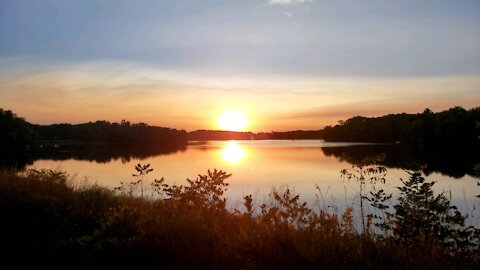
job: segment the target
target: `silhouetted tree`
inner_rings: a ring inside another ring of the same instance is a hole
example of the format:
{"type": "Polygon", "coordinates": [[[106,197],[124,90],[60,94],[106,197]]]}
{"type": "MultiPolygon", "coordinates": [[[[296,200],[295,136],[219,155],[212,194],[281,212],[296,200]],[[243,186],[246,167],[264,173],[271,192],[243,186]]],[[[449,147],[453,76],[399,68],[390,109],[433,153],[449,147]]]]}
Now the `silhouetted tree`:
{"type": "Polygon", "coordinates": [[[423,113],[413,114],[393,114],[372,118],[357,116],[342,122],[334,127],[328,126],[321,131],[321,138],[327,141],[376,142],[384,142],[388,143],[399,142],[432,145],[445,142],[451,142],[468,144],[471,143],[479,143],[480,130],[475,127],[480,120],[480,107],[467,110],[460,107],[454,107],[450,109],[438,113],[434,113],[429,109],[425,109],[423,113]]]}
{"type": "Polygon", "coordinates": [[[35,133],[31,125],[22,118],[17,117],[12,111],[0,109],[0,148],[17,148],[29,146],[34,142],[35,138],[35,133]]]}

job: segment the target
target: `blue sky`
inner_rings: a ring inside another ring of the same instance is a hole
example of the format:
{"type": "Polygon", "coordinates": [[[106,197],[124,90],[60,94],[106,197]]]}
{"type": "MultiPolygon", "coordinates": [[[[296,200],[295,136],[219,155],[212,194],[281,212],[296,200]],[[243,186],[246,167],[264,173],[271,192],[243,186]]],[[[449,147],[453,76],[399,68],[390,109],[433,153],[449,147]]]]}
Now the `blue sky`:
{"type": "Polygon", "coordinates": [[[480,1],[454,1],[322,0],[156,1],[17,1],[2,0],[0,6],[0,107],[12,109],[29,120],[42,123],[87,121],[97,117],[118,121],[124,118],[189,129],[212,127],[211,119],[222,110],[234,107],[246,111],[256,124],[251,127],[260,130],[321,127],[326,124],[355,115],[375,115],[405,111],[413,112],[428,107],[439,110],[458,105],[469,107],[480,106],[480,1]],[[71,106],[56,106],[62,99],[71,101],[71,106]],[[130,114],[118,113],[120,105],[128,107],[130,114]],[[103,98],[110,98],[111,103],[98,108],[103,98]],[[56,95],[58,99],[44,100],[45,93],[56,95]],[[200,97],[205,97],[205,104],[197,104],[200,97]],[[77,110],[95,111],[80,115],[77,110]]]}

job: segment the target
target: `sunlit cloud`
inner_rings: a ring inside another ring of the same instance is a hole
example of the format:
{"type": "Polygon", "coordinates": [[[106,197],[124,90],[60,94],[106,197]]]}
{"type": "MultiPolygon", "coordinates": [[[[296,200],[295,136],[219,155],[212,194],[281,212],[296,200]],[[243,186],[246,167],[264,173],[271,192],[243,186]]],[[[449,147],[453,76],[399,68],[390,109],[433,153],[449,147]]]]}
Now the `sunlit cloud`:
{"type": "Polygon", "coordinates": [[[312,0],[270,0],[269,3],[269,4],[274,5],[295,5],[299,4],[310,3],[314,1],[312,0]]]}
{"type": "MultiPolygon", "coordinates": [[[[0,60],[1,66],[5,67],[8,61],[9,70],[0,69],[0,107],[13,110],[33,123],[85,122],[103,119],[110,121],[127,120],[190,130],[210,128],[216,130],[218,115],[232,108],[236,108],[248,114],[251,119],[248,129],[254,131],[288,130],[295,129],[316,129],[356,115],[370,116],[402,112],[418,112],[428,107],[435,111],[458,105],[468,108],[478,106],[480,79],[478,75],[459,75],[432,77],[364,77],[289,75],[248,73],[231,75],[176,69],[170,69],[126,61],[54,62],[42,66],[17,63],[11,59],[6,62],[0,60]]],[[[29,63],[35,62],[30,58],[29,63]]]]}

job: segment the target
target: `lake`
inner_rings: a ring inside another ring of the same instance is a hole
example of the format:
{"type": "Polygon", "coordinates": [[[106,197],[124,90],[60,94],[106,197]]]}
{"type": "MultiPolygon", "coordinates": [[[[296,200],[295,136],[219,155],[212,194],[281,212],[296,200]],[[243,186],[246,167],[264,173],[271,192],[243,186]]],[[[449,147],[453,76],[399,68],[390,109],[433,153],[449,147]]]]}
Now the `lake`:
{"type": "Polygon", "coordinates": [[[25,168],[42,168],[63,170],[74,176],[77,182],[86,178],[90,181],[113,188],[119,185],[120,181],[133,181],[132,175],[136,164],[150,164],[155,170],[146,177],[146,182],[162,177],[169,183],[184,184],[186,178],[194,178],[199,174],[204,174],[209,169],[220,169],[232,174],[226,196],[231,207],[239,207],[243,196],[252,194],[258,204],[265,200],[273,187],[282,188],[288,187],[301,195],[300,199],[307,202],[312,206],[339,213],[347,206],[357,205],[359,184],[354,181],[348,181],[340,177],[340,170],[349,168],[367,158],[375,157],[377,164],[387,167],[386,181],[384,185],[377,185],[376,188],[383,188],[390,192],[396,193],[395,187],[401,185],[400,178],[408,179],[408,170],[420,169],[427,174],[426,179],[438,181],[434,188],[436,192],[445,192],[452,202],[464,212],[469,214],[469,222],[478,224],[480,213],[477,209],[480,199],[474,198],[480,192],[475,175],[474,167],[480,163],[476,150],[442,146],[433,150],[399,145],[343,143],[330,143],[312,140],[286,141],[226,141],[192,142],[182,148],[158,149],[118,146],[86,146],[29,153],[23,152],[6,154],[2,159],[4,164],[25,168]]]}

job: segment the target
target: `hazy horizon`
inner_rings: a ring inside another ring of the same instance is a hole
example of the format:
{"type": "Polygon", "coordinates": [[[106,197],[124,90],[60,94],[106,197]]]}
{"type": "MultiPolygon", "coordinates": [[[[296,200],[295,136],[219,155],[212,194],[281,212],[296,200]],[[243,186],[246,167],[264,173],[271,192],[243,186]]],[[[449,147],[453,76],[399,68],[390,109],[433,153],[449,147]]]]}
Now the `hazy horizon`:
{"type": "Polygon", "coordinates": [[[244,130],[252,132],[320,129],[357,115],[369,117],[395,113],[418,113],[427,108],[438,112],[458,105],[468,109],[480,105],[480,1],[360,1],[348,0],[331,2],[316,0],[175,1],[53,1],[1,1],[0,6],[0,108],[9,109],[30,122],[39,124],[78,123],[100,120],[115,122],[126,120],[186,130],[219,129],[217,121],[224,111],[235,109],[243,112],[249,121],[244,130]]]}

